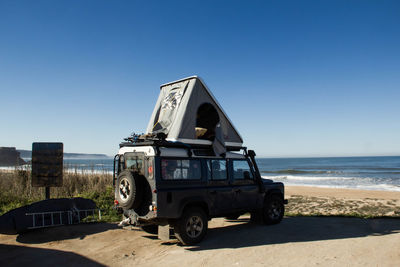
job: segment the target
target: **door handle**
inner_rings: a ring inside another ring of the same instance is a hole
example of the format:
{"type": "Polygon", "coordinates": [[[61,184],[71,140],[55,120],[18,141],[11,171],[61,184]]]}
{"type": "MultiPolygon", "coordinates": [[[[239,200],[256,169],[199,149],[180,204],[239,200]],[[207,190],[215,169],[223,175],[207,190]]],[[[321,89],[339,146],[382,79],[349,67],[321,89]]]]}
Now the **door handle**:
{"type": "Polygon", "coordinates": [[[240,193],[242,191],[240,189],[236,189],[235,192],[236,193],[240,193]]]}
{"type": "Polygon", "coordinates": [[[210,194],[217,194],[217,191],[210,191],[210,194]]]}

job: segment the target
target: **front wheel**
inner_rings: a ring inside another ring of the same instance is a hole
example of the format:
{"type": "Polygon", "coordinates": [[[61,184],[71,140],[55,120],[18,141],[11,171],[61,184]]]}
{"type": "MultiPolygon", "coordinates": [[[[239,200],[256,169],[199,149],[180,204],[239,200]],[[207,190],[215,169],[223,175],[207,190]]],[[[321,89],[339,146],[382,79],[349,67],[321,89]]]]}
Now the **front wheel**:
{"type": "Polygon", "coordinates": [[[196,207],[187,209],[183,214],[182,217],[175,222],[174,229],[175,235],[178,240],[184,245],[192,245],[200,242],[205,236],[207,232],[208,224],[207,217],[203,209],[196,207]]]}
{"type": "Polygon", "coordinates": [[[265,200],[262,214],[264,224],[275,224],[279,223],[282,219],[284,215],[284,203],[282,198],[278,195],[271,195],[273,196],[268,196],[265,200]]]}

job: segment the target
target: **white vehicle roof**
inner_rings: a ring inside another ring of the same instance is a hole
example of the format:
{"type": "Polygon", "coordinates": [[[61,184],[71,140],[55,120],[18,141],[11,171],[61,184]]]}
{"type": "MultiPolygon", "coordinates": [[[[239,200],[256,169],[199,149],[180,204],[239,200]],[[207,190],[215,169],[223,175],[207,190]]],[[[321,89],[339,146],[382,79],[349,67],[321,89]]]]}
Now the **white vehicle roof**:
{"type": "MultiPolygon", "coordinates": [[[[150,146],[144,146],[130,147],[126,146],[126,147],[121,147],[118,153],[120,155],[130,152],[144,153],[147,156],[155,156],[156,154],[154,147],[150,146]]],[[[188,157],[188,151],[187,149],[177,148],[169,148],[161,147],[159,148],[160,152],[160,156],[167,157],[188,157]]],[[[239,159],[243,159],[245,158],[243,154],[239,153],[231,152],[227,152],[225,158],[239,159]]],[[[195,158],[220,158],[222,157],[212,156],[196,156],[195,153],[192,153],[192,157],[195,158]]]]}

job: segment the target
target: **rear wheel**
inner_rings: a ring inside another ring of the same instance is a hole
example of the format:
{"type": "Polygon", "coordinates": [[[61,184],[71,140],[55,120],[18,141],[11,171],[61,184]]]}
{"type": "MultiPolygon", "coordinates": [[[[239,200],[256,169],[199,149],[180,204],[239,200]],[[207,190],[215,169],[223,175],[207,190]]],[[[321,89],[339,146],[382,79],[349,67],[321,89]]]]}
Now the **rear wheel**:
{"type": "Polygon", "coordinates": [[[250,213],[250,222],[253,223],[262,223],[263,219],[261,218],[263,217],[262,214],[262,208],[261,210],[253,211],[250,213]]]}
{"type": "Polygon", "coordinates": [[[204,238],[207,232],[208,224],[207,217],[203,209],[197,207],[193,207],[186,210],[185,211],[180,219],[177,220],[174,225],[174,230],[176,238],[184,245],[190,245],[198,243],[204,238]]]}
{"type": "Polygon", "coordinates": [[[264,224],[275,224],[279,223],[282,219],[284,214],[284,203],[282,198],[278,195],[271,195],[273,196],[268,196],[265,200],[265,201],[262,214],[264,224]]]}

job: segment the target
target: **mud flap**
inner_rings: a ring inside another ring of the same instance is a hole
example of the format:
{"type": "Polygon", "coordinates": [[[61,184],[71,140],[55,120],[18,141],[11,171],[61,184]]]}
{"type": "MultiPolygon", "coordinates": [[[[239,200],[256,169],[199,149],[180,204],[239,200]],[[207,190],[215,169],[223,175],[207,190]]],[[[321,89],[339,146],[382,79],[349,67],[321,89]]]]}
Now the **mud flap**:
{"type": "Polygon", "coordinates": [[[158,238],[161,240],[165,241],[169,241],[170,239],[170,228],[169,224],[164,224],[166,225],[159,225],[158,228],[158,238]]]}

